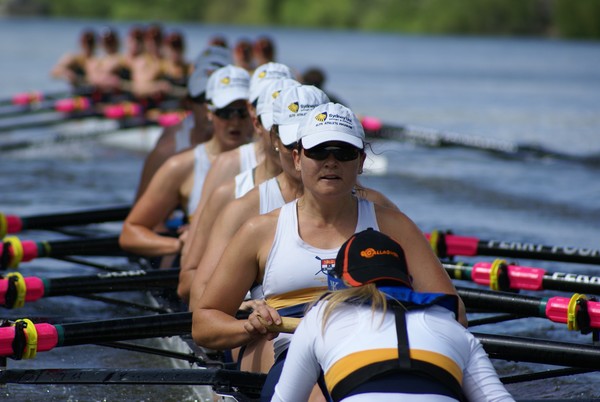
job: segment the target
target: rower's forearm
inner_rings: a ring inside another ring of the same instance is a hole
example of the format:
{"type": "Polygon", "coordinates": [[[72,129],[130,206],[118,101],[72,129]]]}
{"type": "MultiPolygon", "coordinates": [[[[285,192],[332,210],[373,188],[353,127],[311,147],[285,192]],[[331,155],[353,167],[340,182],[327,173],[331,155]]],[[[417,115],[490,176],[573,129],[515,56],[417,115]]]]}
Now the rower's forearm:
{"type": "Polygon", "coordinates": [[[178,295],[184,302],[189,303],[190,298],[190,294],[191,284],[193,280],[194,274],[194,270],[184,268],[183,264],[180,268],[180,271],[177,291],[178,295]]]}
{"type": "Polygon", "coordinates": [[[172,237],[162,236],[149,229],[126,224],[123,228],[122,232],[119,238],[120,247],[124,250],[135,254],[148,257],[152,257],[177,254],[181,251],[183,245],[180,239],[172,237]]]}
{"type": "Polygon", "coordinates": [[[253,340],[253,337],[245,330],[244,326],[245,320],[239,320],[221,311],[212,309],[195,309],[193,312],[192,335],[194,342],[199,345],[210,349],[223,350],[238,347],[246,344],[253,340]]]}

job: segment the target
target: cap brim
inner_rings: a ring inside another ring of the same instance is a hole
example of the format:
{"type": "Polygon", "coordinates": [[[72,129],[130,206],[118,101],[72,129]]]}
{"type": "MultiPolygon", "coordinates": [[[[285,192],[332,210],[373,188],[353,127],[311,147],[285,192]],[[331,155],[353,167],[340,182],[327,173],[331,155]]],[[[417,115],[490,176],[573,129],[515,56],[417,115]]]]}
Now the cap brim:
{"type": "Polygon", "coordinates": [[[188,90],[189,94],[193,97],[199,96],[201,94],[206,91],[206,86],[208,81],[208,77],[204,75],[204,71],[200,70],[195,70],[190,77],[188,81],[188,90]]]}
{"type": "Polygon", "coordinates": [[[220,90],[217,94],[213,94],[213,98],[211,100],[212,104],[218,109],[223,108],[233,102],[239,100],[248,100],[248,93],[247,89],[237,88],[232,88],[226,91],[220,90]]]}
{"type": "Polygon", "coordinates": [[[371,265],[360,267],[353,267],[351,274],[347,272],[343,272],[343,278],[347,280],[349,275],[353,282],[354,281],[362,284],[366,284],[374,282],[383,282],[390,281],[400,283],[409,288],[413,288],[412,287],[409,275],[399,270],[394,270],[392,273],[389,267],[381,267],[376,264],[369,264],[371,265]]]}
{"type": "Polygon", "coordinates": [[[266,112],[260,115],[261,122],[263,126],[267,131],[271,130],[271,128],[273,124],[273,113],[271,112],[266,112]]]}
{"type": "Polygon", "coordinates": [[[318,145],[326,142],[337,141],[344,142],[352,145],[358,148],[363,149],[364,145],[362,139],[355,136],[339,132],[340,131],[324,131],[322,132],[314,133],[302,138],[302,144],[303,148],[308,149],[312,148],[318,145]]]}
{"type": "Polygon", "coordinates": [[[291,145],[297,141],[297,133],[299,124],[289,124],[285,125],[278,125],[279,136],[281,140],[284,145],[291,145]]]}

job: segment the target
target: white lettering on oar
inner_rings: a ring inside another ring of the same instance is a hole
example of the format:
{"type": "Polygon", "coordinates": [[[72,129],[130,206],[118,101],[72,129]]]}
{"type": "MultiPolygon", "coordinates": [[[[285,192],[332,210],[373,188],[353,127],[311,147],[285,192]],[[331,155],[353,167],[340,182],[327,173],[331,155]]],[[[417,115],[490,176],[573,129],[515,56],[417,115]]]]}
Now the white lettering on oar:
{"type": "Polygon", "coordinates": [[[547,246],[540,244],[513,242],[489,240],[486,245],[490,248],[496,248],[506,250],[530,252],[546,252],[551,254],[587,257],[600,257],[600,249],[582,248],[563,246],[547,246]]]}
{"type": "Polygon", "coordinates": [[[146,275],[146,271],[142,270],[130,270],[128,271],[116,272],[102,273],[96,274],[100,278],[123,277],[128,277],[141,276],[146,275]]]}
{"type": "Polygon", "coordinates": [[[565,247],[560,247],[556,246],[552,248],[552,253],[562,253],[568,255],[573,255],[591,257],[596,257],[600,256],[600,250],[596,249],[587,248],[565,247]]]}
{"type": "Polygon", "coordinates": [[[491,247],[496,247],[500,249],[522,251],[535,252],[539,252],[543,251],[544,245],[538,245],[531,243],[510,242],[504,241],[496,241],[492,240],[488,242],[488,247],[493,248],[491,247]]]}
{"type": "Polygon", "coordinates": [[[558,279],[570,282],[585,283],[596,284],[600,284],[600,277],[594,276],[583,275],[570,273],[563,273],[557,272],[552,274],[552,279],[558,279]]]}

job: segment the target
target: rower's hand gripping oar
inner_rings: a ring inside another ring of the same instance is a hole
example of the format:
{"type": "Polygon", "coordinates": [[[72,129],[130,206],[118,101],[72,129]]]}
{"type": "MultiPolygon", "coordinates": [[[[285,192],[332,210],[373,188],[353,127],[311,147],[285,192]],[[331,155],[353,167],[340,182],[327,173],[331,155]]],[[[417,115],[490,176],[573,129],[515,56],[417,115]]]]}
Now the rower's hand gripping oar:
{"type": "Polygon", "coordinates": [[[447,257],[462,256],[494,256],[516,258],[535,259],[600,265],[600,250],[596,249],[561,246],[551,246],[532,243],[526,243],[510,241],[486,240],[468,236],[460,236],[433,230],[430,234],[426,234],[432,248],[438,257],[442,259],[447,257]]]}
{"type": "MultiPolygon", "coordinates": [[[[96,343],[169,336],[183,335],[191,333],[192,321],[192,312],[183,312],[98,321],[63,324],[34,323],[27,319],[19,320],[13,323],[6,323],[0,329],[0,356],[16,359],[33,358],[37,353],[51,350],[57,347],[96,343]]],[[[270,331],[280,332],[284,329],[291,331],[297,326],[299,319],[291,319],[287,317],[282,317],[282,326],[272,327],[270,331]]]]}

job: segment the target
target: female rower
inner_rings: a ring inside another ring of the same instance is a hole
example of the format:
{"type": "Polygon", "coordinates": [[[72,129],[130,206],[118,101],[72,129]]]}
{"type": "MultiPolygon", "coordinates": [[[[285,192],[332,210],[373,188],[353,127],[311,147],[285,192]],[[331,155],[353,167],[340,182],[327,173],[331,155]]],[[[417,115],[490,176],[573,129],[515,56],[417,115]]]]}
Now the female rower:
{"type": "Polygon", "coordinates": [[[233,57],[235,65],[236,65],[245,69],[251,74],[252,74],[254,68],[252,43],[246,38],[240,38],[236,43],[233,50],[233,57]]]}
{"type": "Polygon", "coordinates": [[[276,386],[272,401],[306,401],[322,369],[327,389],[334,401],[396,401],[400,400],[427,401],[514,401],[501,382],[480,342],[466,329],[456,321],[457,296],[440,293],[420,293],[413,290],[405,256],[407,252],[398,242],[378,231],[368,229],[354,235],[342,245],[337,255],[334,267],[329,270],[330,280],[339,290],[324,295],[307,313],[296,330],[289,348],[281,376],[276,386]]]}
{"type": "Polygon", "coordinates": [[[90,29],[84,29],[80,35],[79,40],[79,52],[75,53],[69,53],[61,57],[57,64],[53,68],[51,72],[52,77],[66,80],[75,89],[80,88],[88,84],[89,64],[95,57],[96,51],[96,35],[94,31],[90,29]]]}
{"type": "MultiPolygon", "coordinates": [[[[246,169],[240,169],[240,152],[248,152],[249,158],[252,154],[247,149],[254,148],[255,162],[253,167],[263,159],[263,150],[258,141],[254,141],[243,147],[221,154],[213,164],[206,178],[201,194],[199,203],[196,209],[200,214],[214,190],[219,187],[223,182],[233,178],[246,169]]],[[[261,66],[255,70],[250,80],[249,95],[249,104],[248,106],[252,119],[256,119],[256,109],[258,98],[263,85],[272,79],[287,78],[292,78],[292,73],[288,66],[279,63],[268,63],[265,65],[261,66]]],[[[260,138],[255,129],[254,138],[260,138]]]]}
{"type": "Polygon", "coordinates": [[[207,106],[206,91],[207,82],[213,71],[231,63],[231,56],[229,50],[216,46],[210,46],[202,51],[195,61],[194,73],[190,77],[187,83],[188,103],[191,113],[178,124],[166,127],[159,138],[155,146],[145,159],[143,168],[135,199],[139,199],[157,170],[167,159],[175,154],[195,146],[210,139],[213,131],[212,124],[209,120],[209,111],[207,106]]]}
{"type": "Polygon", "coordinates": [[[166,36],[164,40],[164,58],[161,71],[160,79],[166,80],[168,82],[176,88],[184,89],[193,66],[185,60],[185,40],[181,32],[173,31],[166,36]]]}
{"type": "Polygon", "coordinates": [[[191,149],[170,157],[158,170],[152,178],[150,183],[125,220],[120,238],[120,244],[123,249],[133,253],[150,257],[177,254],[183,249],[181,239],[158,235],[153,229],[162,222],[180,205],[191,215],[197,202],[194,198],[195,194],[199,194],[207,171],[218,154],[235,148],[248,141],[253,129],[247,108],[249,74],[241,68],[229,65],[215,71],[209,78],[209,86],[214,83],[212,93],[210,119],[213,125],[213,138],[191,149]]]}
{"type": "Polygon", "coordinates": [[[131,74],[130,66],[125,56],[120,53],[120,40],[117,31],[108,27],[104,27],[100,32],[100,42],[105,55],[96,58],[89,64],[89,80],[91,84],[99,90],[103,97],[109,100],[111,96],[121,93],[122,88],[121,81],[129,79],[131,74]]]}
{"type": "MultiPolygon", "coordinates": [[[[280,314],[301,313],[304,304],[326,289],[326,276],[320,270],[334,263],[338,248],[351,234],[369,227],[375,227],[395,238],[408,250],[407,258],[416,289],[456,294],[453,284],[418,227],[405,215],[398,210],[378,205],[364,198],[362,191],[356,191],[357,177],[364,163],[364,132],[356,116],[347,108],[339,104],[327,103],[316,107],[305,116],[298,131],[298,146],[292,152],[295,168],[301,175],[304,192],[299,198],[270,213],[248,219],[228,243],[198,301],[189,303],[193,313],[192,337],[200,345],[215,349],[227,349],[247,344],[259,338],[269,340],[274,338],[262,324],[256,322],[256,315],[263,316],[268,323],[280,323],[280,315],[276,309],[285,308],[280,314]],[[236,320],[235,315],[246,294],[255,282],[261,284],[266,303],[255,303],[253,312],[249,320],[236,320]]],[[[290,337],[280,334],[274,342],[276,359],[286,348],[290,337]]],[[[460,319],[467,323],[462,304],[460,319]]],[[[192,300],[196,290],[192,288],[192,300]]]]}
{"type": "Polygon", "coordinates": [[[263,122],[267,114],[272,115],[272,103],[279,94],[287,88],[301,86],[297,81],[286,78],[270,80],[270,85],[266,85],[261,95],[257,110],[257,118],[253,119],[255,131],[260,135],[258,142],[264,155],[263,159],[256,167],[243,171],[231,179],[226,181],[214,191],[210,195],[203,209],[194,215],[187,234],[181,260],[181,268],[178,292],[181,298],[187,301],[189,297],[189,291],[194,273],[205,250],[206,245],[211,235],[214,221],[221,210],[232,200],[240,198],[257,185],[275,176],[281,172],[281,166],[278,153],[274,151],[271,143],[270,130],[273,117],[269,117],[268,124],[263,122]]]}

